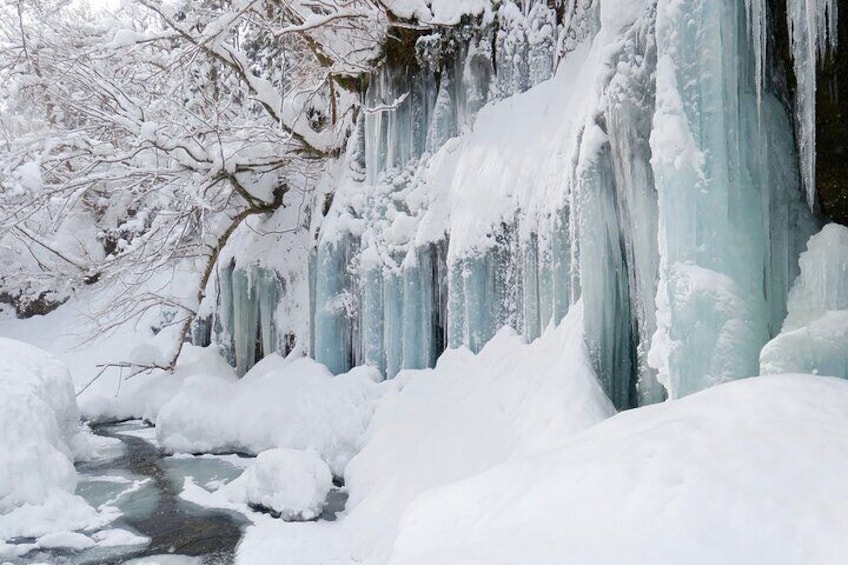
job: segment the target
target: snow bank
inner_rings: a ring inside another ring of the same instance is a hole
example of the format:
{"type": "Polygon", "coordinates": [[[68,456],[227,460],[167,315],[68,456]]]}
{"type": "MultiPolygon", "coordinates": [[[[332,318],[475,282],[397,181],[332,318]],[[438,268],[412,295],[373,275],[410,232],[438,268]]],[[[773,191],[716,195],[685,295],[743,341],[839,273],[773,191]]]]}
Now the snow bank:
{"type": "Polygon", "coordinates": [[[403,519],[390,563],[396,565],[455,563],[459,555],[463,564],[572,563],[639,563],[670,564],[801,563],[834,564],[848,562],[848,522],[842,501],[848,500],[848,434],[848,382],[799,374],[752,378],[725,384],[680,400],[622,413],[577,436],[561,448],[532,457],[512,461],[473,478],[422,494],[413,504],[403,519]]]}
{"type": "Polygon", "coordinates": [[[235,382],[236,378],[233,370],[226,362],[216,348],[212,347],[205,348],[184,344],[174,372],[157,371],[140,374],[116,384],[116,388],[106,387],[96,387],[83,397],[83,409],[87,416],[94,421],[106,421],[132,419],[143,419],[156,423],[160,409],[175,396],[188,377],[211,379],[227,382],[235,382]]]}
{"type": "MultiPolygon", "coordinates": [[[[154,420],[159,407],[173,396],[186,374],[199,373],[232,378],[232,372],[213,350],[198,350],[189,346],[184,347],[178,365],[186,367],[185,375],[178,370],[175,378],[162,372],[142,373],[127,380],[133,369],[117,366],[129,362],[163,361],[180,341],[179,324],[169,324],[179,312],[169,305],[158,306],[135,313],[116,309],[113,304],[120,302],[122,289],[87,287],[50,314],[19,320],[0,311],[0,337],[13,338],[45,350],[58,358],[70,369],[80,411],[85,418],[96,421],[141,418],[154,420]],[[124,317],[123,323],[111,325],[124,317]]],[[[168,271],[152,276],[145,289],[152,294],[173,297],[184,296],[196,275],[185,267],[174,271],[168,271]]]]}
{"type": "Polygon", "coordinates": [[[20,556],[37,547],[55,547],[69,544],[79,548],[80,543],[94,545],[94,541],[72,531],[92,527],[109,521],[109,517],[98,513],[81,498],[74,495],[77,479],[73,463],[72,444],[78,444],[75,438],[79,431],[79,414],[69,373],[63,364],[45,351],[17,341],[0,338],[0,458],[0,557],[20,556]],[[38,538],[34,543],[18,544],[3,543],[18,537],[38,538]]]}
{"type": "Polygon", "coordinates": [[[763,347],[760,357],[760,369],[763,374],[783,372],[807,372],[830,376],[848,378],[848,228],[835,224],[828,224],[817,234],[810,238],[807,250],[799,258],[801,272],[790,292],[787,307],[788,313],[780,334],[763,347]]]}
{"type": "Polygon", "coordinates": [[[257,457],[255,463],[240,476],[222,488],[221,492],[231,501],[261,506],[279,513],[281,518],[288,521],[298,521],[315,519],[321,512],[327,496],[332,487],[332,473],[327,465],[316,452],[311,450],[271,449],[260,453],[257,457]]]}
{"type": "Polygon", "coordinates": [[[348,461],[360,448],[376,402],[382,390],[376,382],[381,377],[375,369],[359,368],[335,377],[322,365],[308,358],[285,359],[274,353],[256,365],[238,383],[202,377],[189,377],[176,396],[160,410],[157,421],[157,438],[166,450],[177,452],[241,452],[256,453],[276,447],[299,449],[314,448],[337,475],[341,475],[348,461]]]}
{"type": "Polygon", "coordinates": [[[16,341],[0,338],[0,435],[2,458],[0,462],[0,512],[7,512],[25,503],[38,504],[45,502],[53,489],[72,493],[77,483],[70,444],[79,427],[79,415],[69,372],[63,364],[42,350],[16,341]]]}
{"type": "Polygon", "coordinates": [[[301,565],[316,563],[385,562],[400,519],[414,497],[429,489],[473,475],[512,458],[557,446],[574,434],[603,420],[614,412],[595,377],[582,337],[582,309],[579,302],[558,328],[549,328],[542,338],[528,344],[508,330],[502,331],[476,355],[464,349],[446,351],[434,369],[404,372],[379,386],[388,389],[379,403],[368,432],[368,443],[346,468],[345,479],[349,496],[346,516],[334,526],[298,524],[262,524],[248,530],[238,552],[239,563],[271,563],[283,550],[301,565]]]}

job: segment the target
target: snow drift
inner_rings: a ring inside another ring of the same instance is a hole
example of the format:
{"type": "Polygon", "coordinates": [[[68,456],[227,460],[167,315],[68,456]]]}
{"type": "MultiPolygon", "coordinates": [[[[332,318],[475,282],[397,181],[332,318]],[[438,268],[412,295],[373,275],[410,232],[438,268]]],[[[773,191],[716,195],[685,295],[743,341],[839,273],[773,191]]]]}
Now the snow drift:
{"type": "Polygon", "coordinates": [[[376,382],[379,378],[375,370],[363,367],[335,377],[322,365],[308,358],[283,359],[275,353],[253,367],[241,380],[234,382],[197,376],[188,378],[173,399],[162,407],[157,420],[157,438],[164,449],[177,452],[236,452],[257,453],[271,448],[312,449],[317,451],[336,475],[341,476],[347,463],[360,448],[376,402],[381,392],[376,382]]]}
{"type": "Polygon", "coordinates": [[[390,562],[394,565],[418,565],[452,563],[498,565],[531,563],[780,564],[838,564],[848,562],[848,526],[843,501],[848,499],[848,435],[848,381],[807,375],[781,375],[747,379],[725,384],[683,399],[621,413],[579,435],[556,450],[510,462],[463,481],[419,495],[404,516],[390,562]]]}
{"type": "Polygon", "coordinates": [[[68,539],[75,545],[79,538],[92,545],[93,541],[71,532],[108,522],[107,518],[100,515],[81,498],[74,495],[77,477],[73,464],[72,446],[79,431],[79,414],[70,375],[66,367],[47,352],[17,341],[0,338],[0,468],[0,557],[21,555],[38,546],[63,546],[68,539]],[[17,544],[3,543],[22,536],[36,538],[35,543],[17,544]]]}
{"type": "Polygon", "coordinates": [[[283,552],[300,565],[315,563],[385,562],[400,520],[410,503],[423,492],[473,475],[508,460],[558,446],[577,433],[615,413],[593,372],[582,334],[582,308],[579,302],[559,326],[549,328],[541,338],[529,344],[509,330],[502,331],[476,355],[465,348],[447,351],[434,369],[401,372],[397,378],[378,385],[387,390],[378,403],[363,448],[346,467],[345,478],[349,495],[346,516],[334,524],[260,524],[248,530],[239,550],[239,563],[270,563],[283,552]]]}

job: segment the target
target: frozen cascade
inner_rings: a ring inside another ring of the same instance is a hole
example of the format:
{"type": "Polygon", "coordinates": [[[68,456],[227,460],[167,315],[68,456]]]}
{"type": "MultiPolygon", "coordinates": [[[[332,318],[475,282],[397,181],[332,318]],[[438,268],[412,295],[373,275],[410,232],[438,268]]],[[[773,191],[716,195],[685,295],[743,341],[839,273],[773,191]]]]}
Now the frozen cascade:
{"type": "Polygon", "coordinates": [[[217,272],[218,304],[212,324],[216,342],[241,377],[257,362],[270,352],[283,351],[288,347],[280,341],[277,329],[276,314],[284,292],[284,284],[275,271],[255,264],[248,267],[237,267],[231,262],[217,272]]]}
{"type": "Polygon", "coordinates": [[[780,171],[781,164],[796,162],[785,140],[791,138],[791,130],[768,93],[763,98],[766,128],[757,130],[758,111],[746,33],[739,33],[745,16],[740,9],[704,0],[674,2],[660,1],[657,8],[657,104],[651,137],[652,161],[658,191],[660,267],[657,320],[658,324],[649,358],[671,397],[679,397],[730,379],[758,374],[757,353],[768,338],[776,301],[785,305],[787,274],[784,265],[790,263],[805,233],[803,215],[787,197],[794,189],[793,171],[780,171]],[[770,231],[786,247],[770,248],[770,231]]]}
{"type": "Polygon", "coordinates": [[[351,355],[349,335],[352,329],[347,322],[349,318],[346,300],[349,296],[346,291],[348,240],[334,241],[322,240],[318,246],[316,265],[314,326],[315,330],[314,353],[315,358],[326,365],[334,373],[344,372],[351,364],[351,355]]]}
{"type": "MultiPolygon", "coordinates": [[[[774,89],[776,69],[761,67],[761,37],[750,29],[758,4],[686,0],[623,3],[581,1],[562,18],[544,2],[502,3],[491,25],[445,28],[417,39],[417,63],[388,61],[371,77],[364,97],[366,109],[351,142],[344,178],[334,180],[332,203],[311,226],[315,239],[309,261],[310,353],[337,374],[358,363],[378,367],[388,379],[402,369],[432,366],[443,348],[465,346],[477,352],[505,324],[532,341],[582,297],[585,312],[584,335],[598,376],[617,407],[624,408],[679,397],[726,380],[758,374],[761,347],[783,329],[790,286],[798,273],[797,257],[817,225],[804,201],[792,120],[774,89]]],[[[291,300],[278,284],[276,294],[264,289],[254,308],[238,296],[220,302],[223,337],[248,310],[257,320],[240,320],[241,327],[257,327],[263,351],[277,339],[261,304],[291,300]]],[[[247,344],[234,339],[236,359],[250,355],[247,344]]],[[[246,282],[233,273],[228,284],[236,292],[246,282]]]]}
{"type": "Polygon", "coordinates": [[[367,194],[365,204],[353,202],[345,209],[334,209],[336,216],[323,225],[313,277],[316,296],[312,354],[337,373],[358,360],[380,368],[390,377],[405,368],[431,367],[445,346],[469,345],[476,352],[503,324],[522,324],[517,243],[512,227],[502,225],[497,240],[510,243],[508,250],[496,245],[486,254],[447,265],[448,240],[443,230],[439,237],[417,244],[405,226],[417,222],[410,195],[414,190],[416,167],[470,126],[476,113],[490,99],[523,91],[536,82],[549,78],[553,70],[555,12],[542,3],[532,9],[528,20],[509,2],[499,12],[499,30],[488,30],[459,42],[457,38],[435,34],[420,37],[417,42],[420,64],[402,66],[384,65],[371,81],[365,94],[366,112],[361,126],[364,145],[365,186],[359,185],[360,194],[367,194]],[[349,225],[362,235],[360,254],[345,263],[329,250],[353,238],[349,225]],[[496,73],[493,59],[511,53],[496,73]],[[358,339],[348,339],[353,326],[359,326],[358,339]]]}
{"type": "Polygon", "coordinates": [[[807,196],[808,203],[813,206],[815,198],[815,166],[816,128],[815,124],[816,80],[816,68],[818,59],[826,49],[835,49],[837,40],[836,26],[837,22],[837,0],[787,0],[787,11],[794,70],[797,82],[796,103],[796,112],[799,125],[799,142],[802,177],[807,196]]]}

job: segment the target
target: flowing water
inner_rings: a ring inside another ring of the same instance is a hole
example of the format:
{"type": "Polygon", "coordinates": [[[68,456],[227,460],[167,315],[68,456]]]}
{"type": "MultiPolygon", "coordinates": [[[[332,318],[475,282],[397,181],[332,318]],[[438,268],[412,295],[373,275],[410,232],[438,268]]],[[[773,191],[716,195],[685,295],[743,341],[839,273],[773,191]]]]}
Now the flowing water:
{"type": "Polygon", "coordinates": [[[60,550],[32,552],[24,557],[23,563],[47,562],[56,564],[91,565],[118,564],[149,556],[166,556],[151,561],[172,564],[227,564],[233,562],[236,547],[248,520],[236,512],[218,509],[206,509],[179,498],[185,478],[190,477],[198,484],[209,487],[219,486],[239,476],[248,459],[235,456],[209,456],[193,457],[165,456],[154,443],[152,429],[139,421],[93,426],[93,431],[99,435],[120,439],[122,448],[105,457],[76,465],[80,476],[77,493],[95,507],[111,506],[121,511],[121,517],[105,529],[118,530],[125,536],[112,547],[99,546],[79,552],[60,550]]]}

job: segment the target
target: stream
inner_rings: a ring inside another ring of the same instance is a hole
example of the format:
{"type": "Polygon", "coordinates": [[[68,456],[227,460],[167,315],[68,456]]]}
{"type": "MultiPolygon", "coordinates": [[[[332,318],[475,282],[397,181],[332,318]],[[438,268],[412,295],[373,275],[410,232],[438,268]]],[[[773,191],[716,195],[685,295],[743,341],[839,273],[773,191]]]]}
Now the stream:
{"type": "Polygon", "coordinates": [[[243,515],[229,510],[204,508],[179,498],[186,476],[205,487],[216,488],[240,475],[244,467],[253,459],[236,455],[214,456],[164,456],[156,446],[154,429],[141,422],[135,421],[91,426],[97,435],[120,439],[122,445],[109,456],[76,465],[79,476],[77,493],[95,507],[111,506],[121,511],[121,517],[105,529],[119,531],[123,535],[113,543],[77,552],[65,550],[39,550],[29,553],[21,563],[49,563],[59,565],[102,565],[123,563],[150,556],[168,556],[154,561],[163,563],[215,565],[232,563],[244,527],[250,523],[243,515]]]}
{"type": "MultiPolygon", "coordinates": [[[[76,493],[92,506],[117,518],[100,530],[84,532],[99,543],[83,550],[57,549],[37,549],[20,558],[7,561],[3,565],[43,564],[60,565],[227,565],[234,562],[236,549],[244,530],[252,522],[244,514],[231,510],[203,507],[180,498],[186,479],[208,491],[214,491],[238,477],[255,458],[238,454],[218,455],[166,455],[159,449],[153,427],[140,420],[119,423],[92,425],[91,429],[97,435],[118,440],[94,459],[76,464],[79,479],[76,493]]],[[[323,511],[318,520],[333,521],[345,508],[347,497],[341,482],[337,482],[329,493],[323,511]]],[[[10,543],[31,544],[36,540],[29,538],[18,538],[10,543]]]]}

